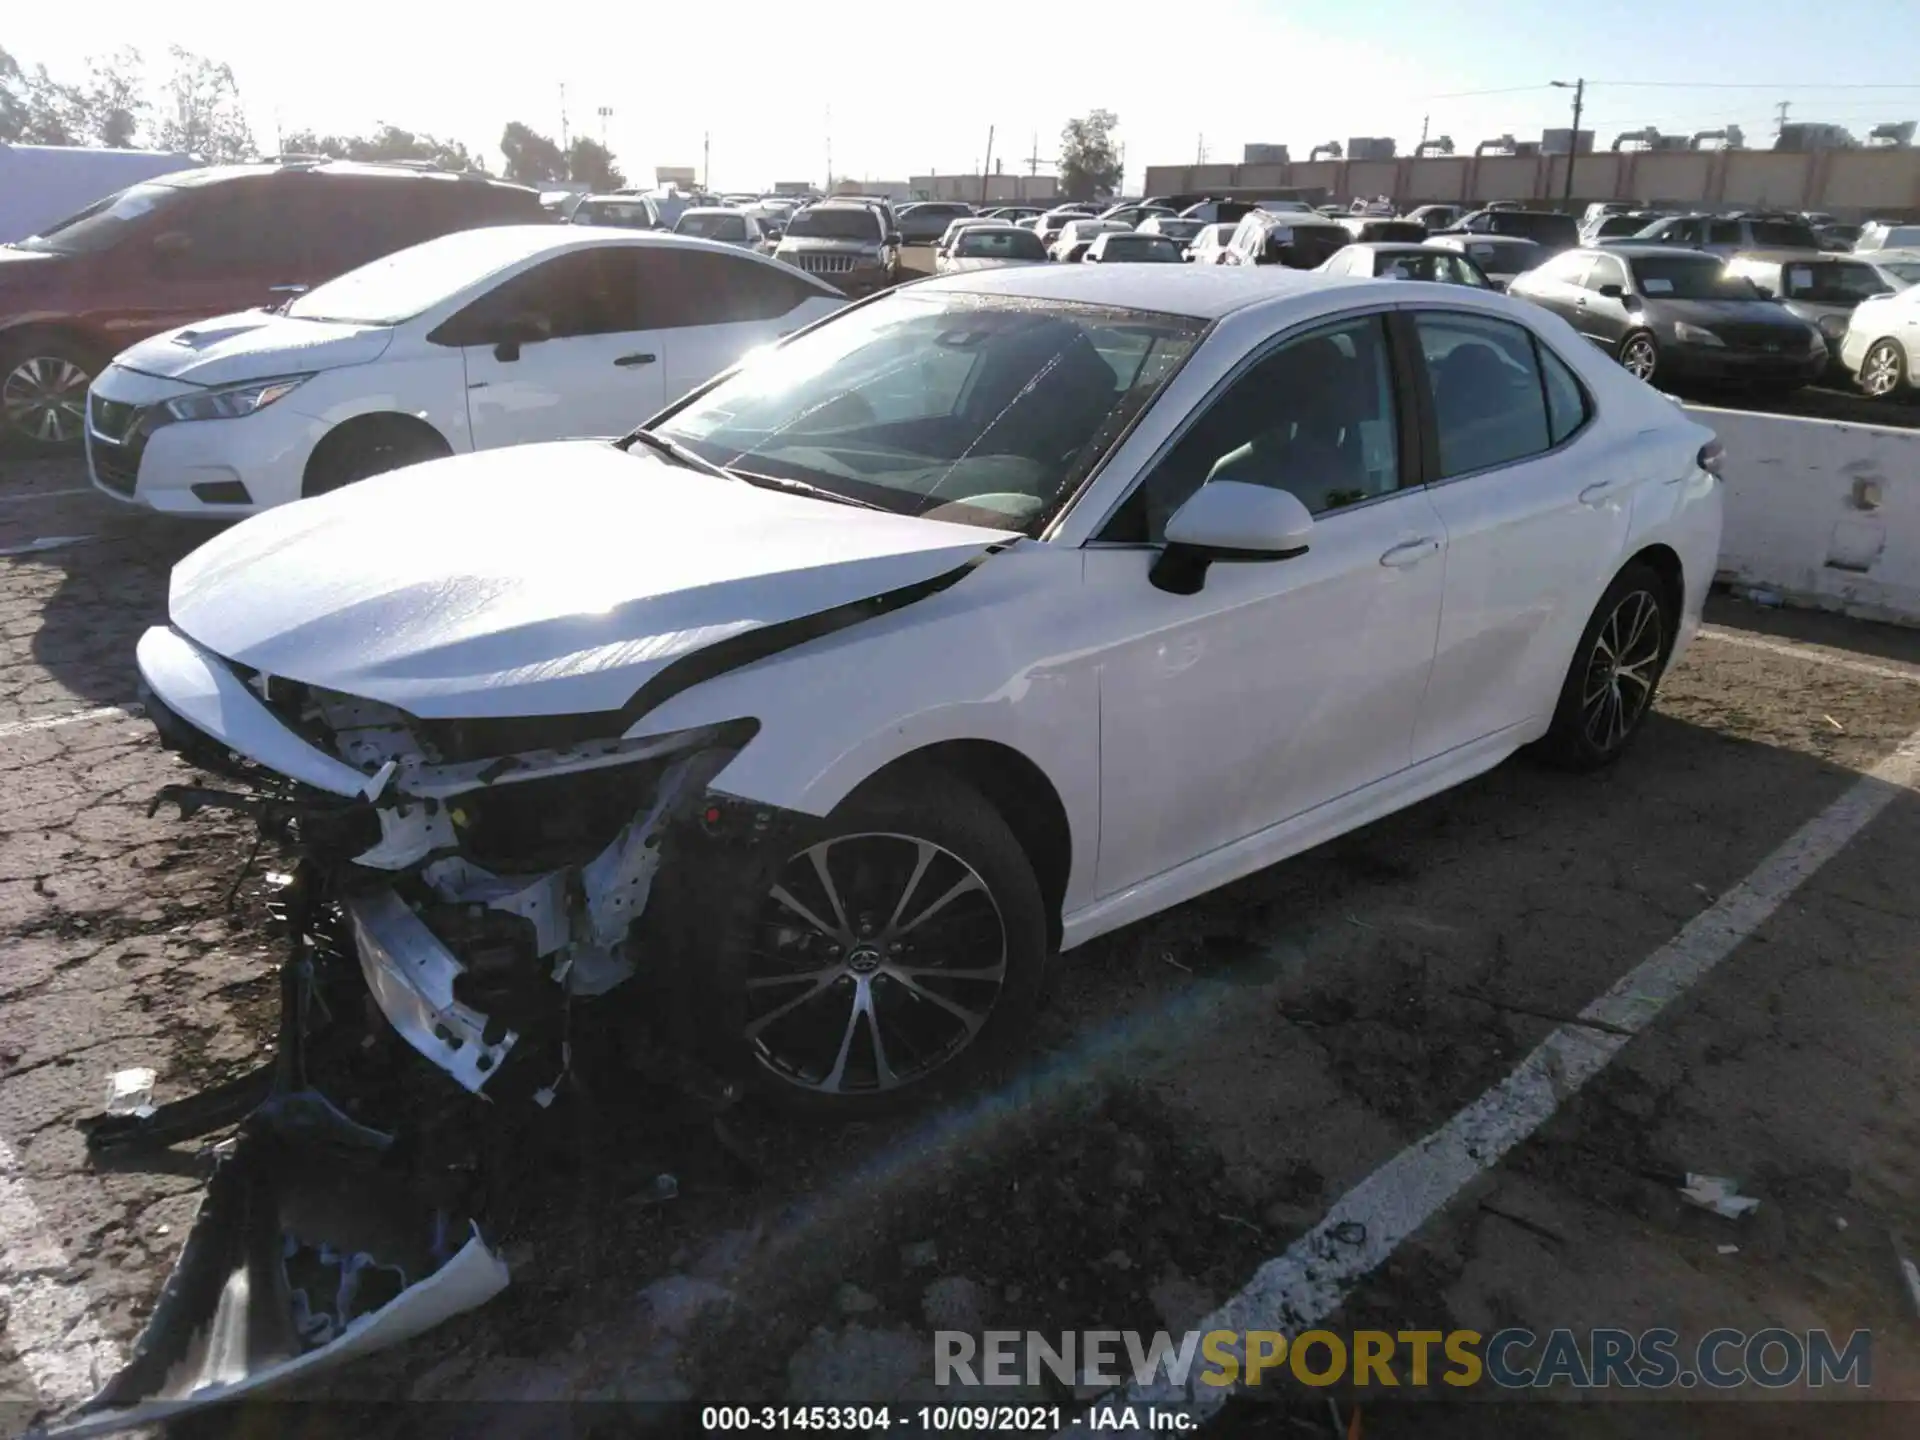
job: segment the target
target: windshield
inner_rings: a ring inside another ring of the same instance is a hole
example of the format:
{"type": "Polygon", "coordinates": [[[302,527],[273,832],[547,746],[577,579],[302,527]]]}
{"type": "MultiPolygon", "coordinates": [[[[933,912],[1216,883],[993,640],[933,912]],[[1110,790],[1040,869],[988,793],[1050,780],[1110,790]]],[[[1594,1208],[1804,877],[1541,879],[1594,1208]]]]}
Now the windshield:
{"type": "Polygon", "coordinates": [[[738,214],[717,214],[685,213],[675,224],[674,233],[718,240],[740,240],[747,237],[745,218],[738,214]]]}
{"type": "Polygon", "coordinates": [[[351,271],[296,298],[285,311],[291,318],[390,326],[415,317],[471,285],[528,256],[526,234],[508,228],[482,228],[448,235],[404,249],[351,271]]]}
{"type": "Polygon", "coordinates": [[[1713,256],[1672,256],[1638,258],[1631,262],[1639,292],[1650,298],[1693,300],[1752,300],[1760,298],[1753,285],[1743,277],[1727,274],[1713,256]]]}
{"type": "Polygon", "coordinates": [[[1152,262],[1180,261],[1181,249],[1174,241],[1158,236],[1132,234],[1107,236],[1101,245],[1100,257],[1103,261],[1152,262]]]}
{"type": "Polygon", "coordinates": [[[20,248],[50,253],[87,254],[108,251],[124,237],[131,226],[148,215],[177,203],[183,192],[178,187],[153,183],[137,184],[98,201],[36,235],[17,242],[20,248]]]}
{"type": "Polygon", "coordinates": [[[1046,249],[1039,237],[1030,231],[1013,229],[1005,230],[987,230],[971,227],[961,232],[952,251],[959,258],[982,258],[1044,261],[1047,257],[1046,249]]]}
{"type": "Polygon", "coordinates": [[[574,224],[592,224],[628,228],[651,228],[653,222],[651,214],[643,203],[587,202],[577,208],[573,217],[574,224]]]}
{"type": "Polygon", "coordinates": [[[1852,304],[1874,295],[1888,293],[1893,287],[1871,267],[1865,264],[1844,262],[1791,262],[1783,267],[1783,287],[1786,298],[1818,303],[1852,304]]]}
{"type": "Polygon", "coordinates": [[[1381,255],[1377,272],[1380,277],[1486,287],[1486,282],[1474,266],[1453,253],[1420,252],[1381,255]]]}
{"type": "Polygon", "coordinates": [[[756,474],[800,481],[901,513],[1037,533],[1188,355],[1205,324],[1187,317],[994,296],[902,292],[845,314],[758,359],[655,429],[712,462],[756,474]]]}
{"type": "Polygon", "coordinates": [[[786,231],[787,237],[822,238],[875,242],[881,237],[881,222],[876,213],[866,209],[850,207],[830,210],[816,208],[800,211],[792,217],[786,231]]]}
{"type": "Polygon", "coordinates": [[[1177,240],[1189,240],[1197,236],[1203,226],[1198,220],[1174,218],[1159,218],[1152,222],[1154,229],[1150,232],[1177,240]]]}
{"type": "Polygon", "coordinates": [[[1598,238],[1626,236],[1639,234],[1657,221],[1650,222],[1641,217],[1617,213],[1608,215],[1595,225],[1591,233],[1598,238]]]}
{"type": "Polygon", "coordinates": [[[1887,263],[1883,262],[1882,269],[1908,285],[1920,284],[1920,261],[1887,263]]]}

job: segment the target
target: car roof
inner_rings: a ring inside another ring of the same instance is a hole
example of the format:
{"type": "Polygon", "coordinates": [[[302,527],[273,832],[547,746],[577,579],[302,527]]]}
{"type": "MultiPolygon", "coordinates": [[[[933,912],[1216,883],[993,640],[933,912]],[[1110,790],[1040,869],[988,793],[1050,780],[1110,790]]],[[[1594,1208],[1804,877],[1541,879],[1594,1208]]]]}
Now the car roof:
{"type": "Polygon", "coordinates": [[[325,175],[367,177],[393,181],[414,180],[470,185],[481,184],[501,189],[523,190],[537,198],[539,190],[476,172],[460,172],[407,164],[326,160],[310,162],[250,163],[212,166],[172,172],[150,178],[148,182],[175,188],[193,188],[245,178],[281,175],[325,175]]]}
{"type": "Polygon", "coordinates": [[[1368,241],[1354,243],[1343,248],[1356,249],[1378,254],[1383,253],[1413,253],[1424,252],[1429,253],[1441,250],[1453,253],[1453,247],[1439,245],[1427,242],[1403,241],[1368,241]]]}
{"type": "Polygon", "coordinates": [[[709,206],[705,207],[689,207],[683,211],[679,218],[684,219],[689,216],[704,215],[720,215],[745,217],[745,212],[739,208],[722,206],[709,206]]]}
{"type": "Polygon", "coordinates": [[[1765,263],[1774,264],[1839,261],[1855,260],[1859,258],[1849,254],[1825,251],[1803,247],[1785,247],[1781,248],[1742,250],[1732,258],[1739,260],[1755,260],[1765,263]]]}
{"type": "Polygon", "coordinates": [[[1647,243],[1643,244],[1619,244],[1603,246],[1585,246],[1577,247],[1578,252],[1596,255],[1608,255],[1628,259],[1651,258],[1691,258],[1719,263],[1719,257],[1709,252],[1682,246],[1647,243]]]}
{"type": "Polygon", "coordinates": [[[1457,242],[1465,244],[1517,245],[1539,248],[1539,243],[1529,237],[1461,231],[1429,237],[1431,242],[1457,242]]]}
{"type": "Polygon", "coordinates": [[[945,276],[914,283],[910,292],[954,291],[1152,311],[1211,321],[1247,307],[1332,286],[1353,286],[1385,283],[1357,277],[1338,277],[1279,267],[1148,266],[1107,269],[1098,266],[1038,265],[1016,269],[945,276]]]}

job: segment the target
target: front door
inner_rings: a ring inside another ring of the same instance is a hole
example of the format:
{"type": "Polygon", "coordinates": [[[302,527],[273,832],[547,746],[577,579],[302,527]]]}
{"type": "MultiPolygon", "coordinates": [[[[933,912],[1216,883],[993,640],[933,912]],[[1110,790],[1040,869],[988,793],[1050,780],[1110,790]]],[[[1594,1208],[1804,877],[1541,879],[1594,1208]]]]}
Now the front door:
{"type": "Polygon", "coordinates": [[[1482,314],[1436,310],[1413,312],[1437,443],[1438,472],[1428,491],[1447,534],[1448,561],[1437,648],[1413,746],[1414,761],[1428,759],[1551,711],[1592,604],[1609,581],[1626,539],[1633,486],[1633,451],[1609,449],[1588,424],[1592,405],[1570,368],[1521,325],[1482,314]]]}
{"type": "Polygon", "coordinates": [[[663,407],[664,333],[644,327],[639,308],[635,246],[612,244],[572,251],[543,261],[511,277],[458,317],[466,374],[468,410],[474,449],[544,440],[622,435],[663,407]],[[547,338],[500,341],[523,322],[543,328],[547,338]]]}
{"type": "Polygon", "coordinates": [[[1087,599],[1098,613],[1111,614],[1124,637],[1100,659],[1102,820],[1097,879],[1100,894],[1111,894],[1404,768],[1435,644],[1445,563],[1444,531],[1405,454],[1384,319],[1375,314],[1286,339],[1227,384],[1144,480],[1086,554],[1087,599]],[[1209,478],[1287,487],[1317,516],[1308,552],[1285,560],[1213,563],[1197,595],[1165,594],[1148,579],[1168,515],[1209,478]]]}

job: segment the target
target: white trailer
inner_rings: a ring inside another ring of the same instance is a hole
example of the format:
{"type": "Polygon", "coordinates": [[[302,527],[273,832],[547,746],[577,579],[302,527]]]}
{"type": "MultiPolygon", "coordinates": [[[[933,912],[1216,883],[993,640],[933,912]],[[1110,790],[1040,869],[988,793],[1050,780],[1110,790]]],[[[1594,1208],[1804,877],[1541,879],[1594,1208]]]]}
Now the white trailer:
{"type": "Polygon", "coordinates": [[[22,239],[132,184],[163,174],[193,168],[205,163],[192,155],[175,152],[7,144],[0,141],[0,243],[22,239]]]}

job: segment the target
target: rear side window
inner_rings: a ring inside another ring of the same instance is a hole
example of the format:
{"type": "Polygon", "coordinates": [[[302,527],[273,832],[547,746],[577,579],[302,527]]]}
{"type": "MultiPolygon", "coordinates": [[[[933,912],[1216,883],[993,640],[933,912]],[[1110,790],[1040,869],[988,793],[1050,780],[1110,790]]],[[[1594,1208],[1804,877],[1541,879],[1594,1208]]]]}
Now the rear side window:
{"type": "Polygon", "coordinates": [[[1547,396],[1532,333],[1517,325],[1485,317],[1445,312],[1422,312],[1415,315],[1436,436],[1440,479],[1448,479],[1520,460],[1553,448],[1547,396]]]}
{"type": "Polygon", "coordinates": [[[1788,220],[1756,220],[1750,223],[1754,245],[1767,247],[1816,249],[1818,242],[1810,226],[1788,220]]]}
{"type": "Polygon", "coordinates": [[[635,329],[657,329],[770,320],[787,314],[802,303],[825,293],[801,277],[744,255],[734,256],[667,246],[644,246],[621,252],[636,257],[641,320],[635,329]]]}

